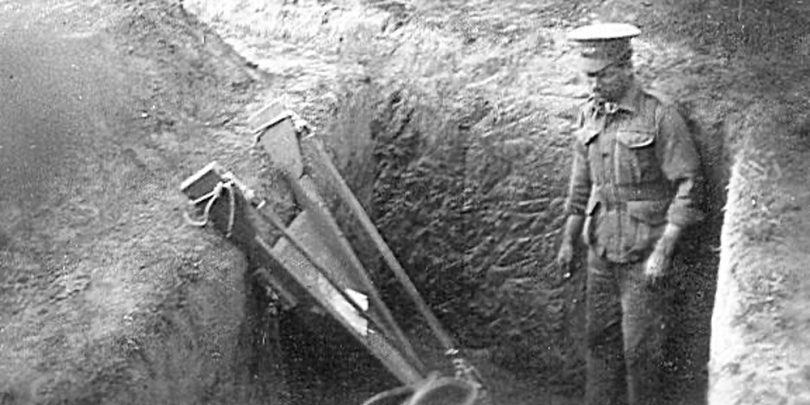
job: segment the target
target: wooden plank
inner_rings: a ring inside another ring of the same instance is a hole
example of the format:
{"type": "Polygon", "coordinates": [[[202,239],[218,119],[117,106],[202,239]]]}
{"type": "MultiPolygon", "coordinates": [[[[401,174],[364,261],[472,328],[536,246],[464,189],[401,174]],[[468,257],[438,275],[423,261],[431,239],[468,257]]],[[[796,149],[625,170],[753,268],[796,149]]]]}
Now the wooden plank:
{"type": "Polygon", "coordinates": [[[370,218],[333,163],[320,142],[316,142],[314,146],[315,153],[322,168],[317,174],[327,177],[332,185],[336,188],[338,195],[349,208],[351,213],[361,225],[362,229],[373,242],[375,248],[395,275],[424,317],[446,351],[454,350],[456,346],[454,341],[445,330],[428,305],[423,299],[392,251],[370,218]]]}
{"type": "MultiPolygon", "coordinates": [[[[368,323],[362,314],[358,314],[339,292],[335,291],[335,287],[343,287],[345,291],[354,291],[355,295],[366,297],[364,293],[350,287],[346,283],[339,286],[333,286],[307,258],[285,238],[280,238],[272,248],[271,254],[292,271],[297,279],[306,289],[322,296],[362,335],[367,335],[368,323]]],[[[287,230],[299,240],[316,262],[331,273],[338,282],[342,281],[340,277],[348,271],[329,248],[327,248],[317,226],[311,219],[311,215],[308,211],[304,211],[294,219],[287,230]]],[[[354,301],[364,310],[368,310],[368,303],[367,298],[354,301]]]]}
{"type": "Polygon", "coordinates": [[[344,267],[345,276],[352,280],[350,286],[368,294],[372,304],[369,313],[377,319],[383,320],[385,322],[378,322],[384,334],[392,338],[397,346],[420,370],[424,370],[424,366],[404,333],[398,325],[389,309],[385,304],[367,273],[362,263],[356,255],[351,245],[342,232],[331,212],[326,208],[326,204],[318,192],[317,186],[310,176],[306,175],[299,179],[289,179],[297,200],[317,225],[320,237],[338,259],[349,266],[344,267]]]}
{"type": "Polygon", "coordinates": [[[286,111],[279,105],[273,104],[262,109],[248,120],[248,124],[254,132],[258,133],[257,143],[261,145],[268,154],[274,166],[278,167],[297,178],[301,176],[304,168],[301,150],[298,140],[298,136],[291,118],[285,115],[286,111]]]}
{"type": "MultiPolygon", "coordinates": [[[[234,223],[230,233],[229,240],[246,253],[250,261],[260,265],[255,267],[266,267],[267,274],[263,275],[259,274],[260,280],[270,283],[279,293],[285,307],[293,307],[308,299],[308,294],[283,268],[279,262],[254,242],[258,232],[256,227],[252,220],[260,220],[259,215],[250,213],[255,210],[245,199],[240,189],[236,187],[232,189],[234,193],[234,223]]],[[[211,192],[221,182],[230,180],[226,177],[226,172],[217,162],[212,162],[191,176],[181,184],[181,191],[193,201],[211,192]]],[[[208,218],[211,225],[223,234],[227,234],[231,209],[229,197],[224,195],[219,197],[212,207],[208,218]]],[[[207,201],[200,204],[206,205],[207,201]]],[[[268,225],[262,229],[268,229],[268,225]]]]}
{"type": "Polygon", "coordinates": [[[215,188],[216,184],[223,180],[223,175],[226,171],[215,161],[213,161],[181,183],[181,190],[190,200],[195,200],[210,192],[215,188]]]}
{"type": "Polygon", "coordinates": [[[283,244],[272,248],[258,237],[257,242],[272,255],[278,258],[280,262],[296,279],[303,286],[307,289],[316,301],[354,337],[359,341],[396,377],[405,384],[412,384],[425,378],[421,372],[383,335],[371,328],[343,297],[329,281],[307,260],[297,250],[291,249],[283,244]]]}
{"type": "MultiPolygon", "coordinates": [[[[303,174],[303,161],[298,136],[291,120],[287,119],[280,122],[275,121],[272,116],[281,112],[280,108],[268,107],[263,116],[272,123],[265,129],[258,142],[274,161],[274,166],[281,170],[294,192],[296,200],[304,210],[311,212],[312,221],[316,223],[321,233],[320,237],[324,242],[322,247],[330,250],[336,260],[341,264],[339,272],[327,267],[331,277],[340,278],[345,285],[369,295],[372,303],[371,313],[384,320],[380,325],[386,335],[394,337],[400,349],[416,364],[423,368],[419,359],[405,334],[399,327],[390,311],[380,297],[364,267],[335,221],[312,178],[303,174]]],[[[256,119],[256,126],[262,120],[256,119]]]]}
{"type": "MultiPolygon", "coordinates": [[[[279,239],[275,246],[271,246],[256,229],[268,229],[270,224],[263,223],[262,217],[246,199],[238,187],[232,187],[233,199],[226,195],[221,195],[211,207],[209,220],[217,230],[226,234],[230,231],[229,239],[246,252],[250,261],[260,266],[270,268],[269,272],[258,271],[262,279],[272,284],[280,293],[280,297],[293,296],[295,301],[288,299],[287,305],[294,305],[303,300],[315,303],[337,320],[348,332],[362,343],[395,376],[405,384],[411,384],[423,379],[421,363],[408,353],[404,354],[399,346],[391,342],[388,331],[379,331],[371,327],[364,317],[368,316],[376,320],[375,324],[382,324],[374,313],[360,314],[336,288],[343,288],[345,292],[358,298],[361,308],[369,308],[368,302],[362,302],[366,294],[356,290],[350,291],[326,278],[314,265],[297,250],[292,248],[286,239],[279,239]],[[229,230],[231,209],[234,215],[233,227],[229,230]]],[[[346,252],[327,248],[330,232],[323,233],[323,225],[312,219],[312,211],[305,211],[295,218],[287,229],[306,242],[307,251],[316,255],[316,260],[334,269],[330,274],[341,274],[344,270],[334,252],[346,252]]],[[[181,185],[181,190],[193,201],[213,191],[220,182],[231,180],[222,168],[214,162],[193,175],[181,185]]]]}

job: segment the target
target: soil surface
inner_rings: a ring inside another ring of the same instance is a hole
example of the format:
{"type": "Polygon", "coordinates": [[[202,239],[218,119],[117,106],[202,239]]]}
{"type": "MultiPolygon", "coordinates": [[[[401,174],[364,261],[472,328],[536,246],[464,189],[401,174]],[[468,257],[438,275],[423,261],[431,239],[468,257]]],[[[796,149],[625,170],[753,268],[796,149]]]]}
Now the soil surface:
{"type": "MultiPolygon", "coordinates": [[[[810,401],[807,277],[803,277],[810,236],[807,181],[810,147],[807,109],[808,3],[727,1],[392,1],[134,1],[5,0],[0,15],[0,189],[0,403],[303,403],[355,404],[394,383],[362,349],[313,314],[278,314],[251,276],[245,257],[213,230],[193,228],[182,219],[186,201],[178,189],[180,182],[213,159],[250,185],[279,199],[267,160],[253,148],[245,118],[270,101],[281,102],[309,121],[426,299],[489,383],[494,404],[578,404],[583,382],[583,271],[565,280],[550,263],[557,246],[567,179],[572,118],[586,91],[569,63],[572,53],[564,34],[571,28],[595,20],[633,22],[645,33],[635,40],[637,75],[650,87],[676,101],[688,118],[707,167],[706,222],[690,233],[681,247],[689,272],[676,278],[669,360],[672,382],[667,393],[679,404],[801,404],[810,401]]],[[[447,368],[435,343],[384,268],[375,268],[374,279],[432,367],[447,368]]]]}
{"type": "Polygon", "coordinates": [[[176,6],[166,3],[42,1],[2,1],[0,63],[3,100],[0,107],[0,186],[3,190],[0,227],[0,396],[1,403],[267,403],[282,387],[272,362],[257,367],[261,346],[251,327],[251,300],[242,256],[218,237],[186,225],[181,214],[185,203],[177,185],[196,169],[214,158],[237,164],[250,142],[225,125],[250,101],[253,78],[229,49],[214,39],[205,44],[201,39],[212,34],[176,6]]]}

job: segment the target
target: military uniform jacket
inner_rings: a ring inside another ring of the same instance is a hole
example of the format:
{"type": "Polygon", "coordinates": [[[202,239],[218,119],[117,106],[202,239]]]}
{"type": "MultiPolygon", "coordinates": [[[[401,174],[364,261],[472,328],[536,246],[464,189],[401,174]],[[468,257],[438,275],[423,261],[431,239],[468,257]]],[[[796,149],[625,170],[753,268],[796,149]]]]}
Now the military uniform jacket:
{"type": "Polygon", "coordinates": [[[608,260],[621,263],[632,262],[646,258],[660,237],[667,222],[685,227],[701,220],[703,216],[697,205],[700,183],[700,160],[693,141],[683,119],[674,107],[634,85],[618,103],[598,103],[592,99],[581,108],[573,148],[572,172],[566,209],[568,215],[586,215],[583,236],[587,244],[608,260]]]}

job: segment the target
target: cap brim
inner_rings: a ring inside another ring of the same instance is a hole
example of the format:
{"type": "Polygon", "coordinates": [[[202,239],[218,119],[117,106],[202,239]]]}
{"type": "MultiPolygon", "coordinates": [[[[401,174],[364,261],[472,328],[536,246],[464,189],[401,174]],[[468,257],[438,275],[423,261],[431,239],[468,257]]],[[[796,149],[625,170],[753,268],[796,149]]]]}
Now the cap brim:
{"type": "Polygon", "coordinates": [[[609,59],[593,58],[588,58],[580,57],[577,63],[578,68],[585,73],[596,73],[603,70],[612,64],[614,61],[609,59]]]}
{"type": "Polygon", "coordinates": [[[620,23],[605,23],[581,27],[574,30],[569,33],[568,38],[574,41],[598,41],[622,39],[628,39],[638,36],[641,32],[638,27],[630,24],[620,23]]]}

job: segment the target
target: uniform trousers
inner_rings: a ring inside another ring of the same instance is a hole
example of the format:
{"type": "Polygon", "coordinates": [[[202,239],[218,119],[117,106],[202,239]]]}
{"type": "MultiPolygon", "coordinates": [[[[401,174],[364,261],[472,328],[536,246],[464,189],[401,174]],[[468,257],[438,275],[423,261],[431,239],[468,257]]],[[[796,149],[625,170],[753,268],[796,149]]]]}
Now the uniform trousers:
{"type": "Polygon", "coordinates": [[[588,255],[586,318],[587,374],[585,405],[649,405],[665,403],[662,383],[664,376],[664,342],[667,330],[666,315],[670,293],[665,285],[665,280],[658,280],[653,286],[645,280],[644,271],[646,259],[630,263],[616,263],[608,261],[591,248],[588,255]]]}

